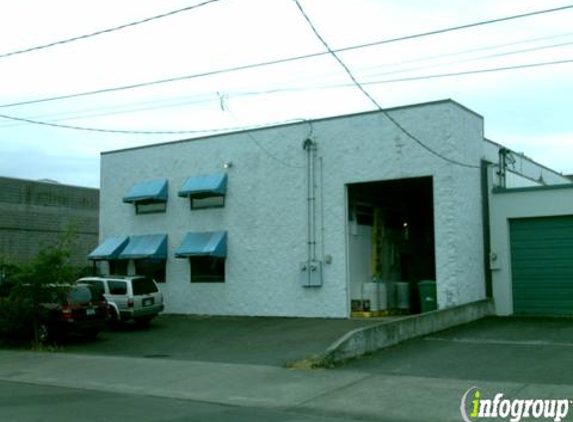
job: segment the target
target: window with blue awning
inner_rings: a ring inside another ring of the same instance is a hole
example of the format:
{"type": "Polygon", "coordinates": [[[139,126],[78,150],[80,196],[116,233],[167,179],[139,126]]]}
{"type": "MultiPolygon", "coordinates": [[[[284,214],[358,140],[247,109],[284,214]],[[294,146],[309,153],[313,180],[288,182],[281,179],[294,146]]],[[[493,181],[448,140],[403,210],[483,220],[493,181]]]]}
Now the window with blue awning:
{"type": "Polygon", "coordinates": [[[198,256],[207,256],[221,258],[225,258],[227,251],[227,235],[225,231],[219,231],[217,232],[192,232],[188,233],[179,247],[175,250],[175,257],[180,258],[186,258],[198,256]]]}
{"type": "Polygon", "coordinates": [[[153,180],[135,183],[123,198],[123,202],[127,203],[131,203],[135,205],[137,214],[153,213],[158,212],[165,212],[168,195],[168,183],[167,179],[156,179],[158,180],[153,180]]]}
{"type": "Polygon", "coordinates": [[[117,259],[119,255],[123,250],[129,241],[129,237],[125,236],[116,236],[107,238],[88,255],[88,260],[113,260],[117,259]]]}
{"type": "Polygon", "coordinates": [[[163,234],[156,235],[135,235],[130,237],[129,241],[121,253],[119,254],[118,259],[154,259],[163,260],[167,259],[167,235],[163,234]]]}
{"type": "Polygon", "coordinates": [[[189,232],[175,252],[175,258],[188,258],[190,265],[190,279],[191,283],[221,283],[225,282],[225,264],[227,252],[227,233],[224,231],[216,232],[189,232]]]}
{"type": "Polygon", "coordinates": [[[195,209],[200,208],[206,208],[223,207],[227,188],[227,173],[217,173],[209,175],[193,176],[188,178],[178,192],[178,197],[186,197],[190,199],[191,204],[191,208],[195,209]]]}

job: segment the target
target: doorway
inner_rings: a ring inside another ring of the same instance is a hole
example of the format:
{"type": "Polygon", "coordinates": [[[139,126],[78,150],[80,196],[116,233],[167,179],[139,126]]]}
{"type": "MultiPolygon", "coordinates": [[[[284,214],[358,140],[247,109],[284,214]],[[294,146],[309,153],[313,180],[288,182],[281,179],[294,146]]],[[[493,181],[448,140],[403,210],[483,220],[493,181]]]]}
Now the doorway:
{"type": "Polygon", "coordinates": [[[376,315],[412,314],[420,312],[419,294],[417,285],[420,280],[435,280],[435,263],[433,185],[432,177],[413,178],[352,184],[347,185],[348,193],[348,251],[350,304],[353,315],[367,312],[376,315]]]}

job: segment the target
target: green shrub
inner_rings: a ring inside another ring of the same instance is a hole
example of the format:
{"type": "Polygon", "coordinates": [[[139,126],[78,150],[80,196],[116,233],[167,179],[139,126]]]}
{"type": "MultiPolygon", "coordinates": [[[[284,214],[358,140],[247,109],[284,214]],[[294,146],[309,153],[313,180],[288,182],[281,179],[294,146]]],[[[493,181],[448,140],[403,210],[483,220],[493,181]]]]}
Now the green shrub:
{"type": "Polygon", "coordinates": [[[10,297],[0,297],[0,340],[7,344],[19,344],[30,341],[33,337],[33,318],[30,307],[21,301],[15,300],[10,297]]]}
{"type": "Polygon", "coordinates": [[[72,232],[68,232],[59,239],[56,245],[41,250],[35,260],[27,265],[16,268],[12,266],[10,270],[10,275],[0,289],[0,339],[6,343],[28,341],[32,340],[34,344],[38,345],[38,329],[39,323],[46,314],[46,309],[43,304],[54,302],[54,294],[60,294],[63,289],[54,287],[54,285],[72,284],[80,271],[69,264],[71,241],[74,236],[72,232]]]}

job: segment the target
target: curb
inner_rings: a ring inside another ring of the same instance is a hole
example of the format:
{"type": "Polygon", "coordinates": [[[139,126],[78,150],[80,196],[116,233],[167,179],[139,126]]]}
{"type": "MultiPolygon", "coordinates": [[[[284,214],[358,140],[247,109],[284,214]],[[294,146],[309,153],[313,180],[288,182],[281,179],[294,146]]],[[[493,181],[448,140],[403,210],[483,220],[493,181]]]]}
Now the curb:
{"type": "Polygon", "coordinates": [[[313,364],[318,367],[326,367],[368,354],[410,339],[481,319],[488,316],[494,315],[494,308],[493,301],[489,299],[445,309],[424,313],[353,330],[349,332],[329,346],[325,352],[319,356],[315,357],[313,364]]]}

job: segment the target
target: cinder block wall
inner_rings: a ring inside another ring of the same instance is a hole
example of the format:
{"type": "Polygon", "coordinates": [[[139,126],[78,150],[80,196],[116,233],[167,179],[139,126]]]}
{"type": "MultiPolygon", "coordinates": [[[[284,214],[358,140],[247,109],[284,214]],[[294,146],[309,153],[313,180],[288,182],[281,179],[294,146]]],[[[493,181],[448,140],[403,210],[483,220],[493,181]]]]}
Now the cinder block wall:
{"type": "Polygon", "coordinates": [[[23,264],[33,260],[41,248],[53,244],[68,227],[74,228],[76,235],[72,249],[71,264],[78,266],[90,265],[86,255],[98,244],[99,189],[79,187],[47,182],[42,182],[0,177],[0,256],[10,263],[23,264]]]}

